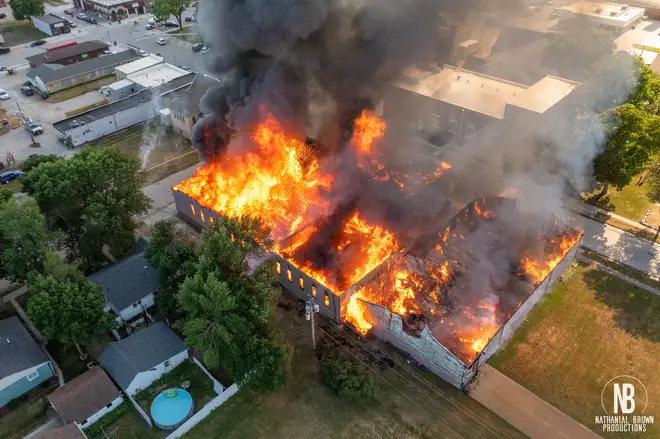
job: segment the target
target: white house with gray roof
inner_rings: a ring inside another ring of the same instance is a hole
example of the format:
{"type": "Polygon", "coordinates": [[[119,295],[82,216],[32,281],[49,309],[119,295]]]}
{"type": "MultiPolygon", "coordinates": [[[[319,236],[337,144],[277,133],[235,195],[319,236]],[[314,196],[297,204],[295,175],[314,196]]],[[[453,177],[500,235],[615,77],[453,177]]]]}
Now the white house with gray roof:
{"type": "Polygon", "coordinates": [[[12,400],[19,397],[54,375],[51,363],[35,341],[28,332],[17,317],[13,316],[9,318],[0,320],[0,407],[4,406],[12,400]]]}
{"type": "Polygon", "coordinates": [[[146,388],[163,375],[169,372],[188,358],[188,348],[180,338],[162,321],[117,342],[111,343],[100,356],[100,364],[126,394],[132,396],[141,390],[146,388]]]}
{"type": "MultiPolygon", "coordinates": [[[[146,309],[154,305],[154,298],[158,285],[158,274],[156,270],[145,257],[146,247],[141,247],[145,250],[136,252],[88,276],[89,281],[102,288],[107,303],[106,312],[111,310],[118,316],[117,321],[129,321],[140,314],[146,309]]],[[[136,243],[136,248],[142,243],[142,238],[136,243]]]]}

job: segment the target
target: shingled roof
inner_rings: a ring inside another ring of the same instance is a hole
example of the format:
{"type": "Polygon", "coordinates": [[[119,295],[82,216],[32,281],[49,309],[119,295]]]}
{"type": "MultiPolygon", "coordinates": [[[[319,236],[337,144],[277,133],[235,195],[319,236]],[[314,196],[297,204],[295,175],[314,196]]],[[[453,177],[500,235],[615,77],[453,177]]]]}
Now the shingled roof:
{"type": "Polygon", "coordinates": [[[33,437],[33,439],[87,439],[87,437],[82,433],[80,429],[77,425],[72,423],[67,425],[63,427],[41,433],[33,437]]]}
{"type": "Polygon", "coordinates": [[[47,362],[49,360],[16,316],[0,320],[0,380],[14,374],[47,362]]]}
{"type": "Polygon", "coordinates": [[[57,64],[58,61],[94,51],[108,49],[109,45],[108,44],[98,40],[93,40],[89,41],[85,41],[74,45],[60,48],[24,58],[30,63],[36,66],[47,63],[57,64]]]}
{"type": "Polygon", "coordinates": [[[100,57],[93,58],[88,60],[66,66],[50,63],[41,64],[27,72],[26,77],[34,79],[38,76],[45,84],[60,80],[70,78],[101,69],[122,64],[140,57],[134,49],[129,49],[124,51],[100,57]]]}
{"type": "Polygon", "coordinates": [[[48,396],[49,401],[65,423],[76,422],[82,422],[109,404],[119,396],[119,391],[109,378],[104,370],[97,366],[75,378],[56,390],[48,396]]]}
{"type": "Polygon", "coordinates": [[[137,374],[148,370],[162,363],[187,349],[183,341],[163,322],[159,322],[139,332],[117,342],[111,343],[100,356],[100,364],[124,391],[128,388],[137,374]]]}
{"type": "Polygon", "coordinates": [[[156,292],[158,284],[158,273],[146,258],[144,251],[126,257],[88,276],[89,280],[102,288],[104,294],[113,311],[117,313],[150,294],[156,292]]]}

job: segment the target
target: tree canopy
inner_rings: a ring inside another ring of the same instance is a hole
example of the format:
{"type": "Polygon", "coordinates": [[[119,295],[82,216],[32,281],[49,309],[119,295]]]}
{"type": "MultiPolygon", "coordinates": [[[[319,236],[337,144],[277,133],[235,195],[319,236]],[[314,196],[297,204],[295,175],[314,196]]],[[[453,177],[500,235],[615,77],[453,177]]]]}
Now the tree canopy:
{"type": "Polygon", "coordinates": [[[182,29],[182,14],[190,5],[190,0],[154,0],[152,11],[158,20],[167,20],[171,15],[175,17],[178,23],[180,29],[182,29]]]}
{"type": "Polygon", "coordinates": [[[239,382],[249,379],[249,384],[259,391],[273,391],[285,384],[290,376],[291,348],[280,341],[278,334],[273,324],[275,305],[280,291],[274,286],[276,279],[272,263],[265,263],[256,268],[251,268],[248,262],[249,257],[264,255],[260,247],[272,248],[272,241],[268,238],[270,231],[258,220],[245,217],[235,220],[221,218],[216,221],[212,229],[202,233],[196,274],[183,282],[178,298],[181,309],[187,313],[185,320],[181,327],[188,345],[203,352],[205,364],[212,366],[220,364],[239,382]]]}
{"type": "MultiPolygon", "coordinates": [[[[22,165],[21,169],[24,174],[20,179],[21,183],[23,187],[23,191],[30,194],[33,190],[31,186],[32,182],[36,181],[36,177],[30,177],[28,176],[30,173],[38,168],[40,164],[45,163],[50,163],[55,162],[60,160],[64,160],[64,158],[53,154],[48,155],[35,155],[25,160],[22,165]]],[[[39,172],[36,170],[35,174],[39,172]]]]}
{"type": "Polygon", "coordinates": [[[26,199],[19,202],[13,199],[9,199],[0,205],[0,278],[6,278],[16,282],[22,282],[27,280],[29,274],[34,271],[41,272],[43,268],[44,254],[50,247],[50,238],[46,228],[45,218],[40,212],[36,202],[32,199],[26,199]]]}
{"type": "Polygon", "coordinates": [[[97,149],[89,148],[80,152],[70,159],[43,163],[25,176],[26,183],[24,188],[37,202],[47,221],[49,228],[63,231],[65,236],[64,245],[71,260],[80,258],[86,266],[95,266],[105,259],[101,249],[107,244],[116,254],[122,254],[129,250],[134,242],[134,230],[136,226],[132,217],[146,212],[150,204],[150,200],[142,191],[142,175],[139,159],[125,155],[113,147],[97,149]]]}
{"type": "Polygon", "coordinates": [[[352,401],[361,402],[372,400],[375,396],[377,388],[372,378],[361,364],[352,358],[337,355],[321,358],[319,372],[324,383],[334,391],[342,398],[352,401]]]}
{"type": "Polygon", "coordinates": [[[12,11],[12,14],[15,20],[21,21],[28,20],[33,16],[41,16],[45,14],[45,8],[43,0],[9,0],[9,5],[12,11]]]}
{"type": "Polygon", "coordinates": [[[197,259],[196,248],[194,244],[176,231],[175,225],[169,221],[158,221],[152,228],[152,238],[146,251],[146,257],[157,270],[159,275],[158,288],[158,293],[154,299],[159,312],[164,316],[173,317],[177,306],[177,297],[181,283],[189,276],[193,276],[195,272],[197,259]]]}
{"type": "Polygon", "coordinates": [[[625,104],[616,108],[606,111],[601,117],[606,130],[607,140],[603,152],[596,157],[594,163],[595,174],[599,181],[620,188],[628,184],[634,176],[643,170],[650,157],[657,152],[660,145],[660,117],[652,116],[630,104],[625,104]]]}
{"type": "Polygon", "coordinates": [[[29,277],[28,284],[29,299],[28,304],[28,314],[38,328],[46,337],[53,338],[67,346],[85,344],[93,341],[112,328],[115,322],[111,314],[104,311],[105,301],[101,289],[93,285],[76,267],[66,264],[60,264],[53,254],[46,265],[46,274],[40,274],[29,277]]]}

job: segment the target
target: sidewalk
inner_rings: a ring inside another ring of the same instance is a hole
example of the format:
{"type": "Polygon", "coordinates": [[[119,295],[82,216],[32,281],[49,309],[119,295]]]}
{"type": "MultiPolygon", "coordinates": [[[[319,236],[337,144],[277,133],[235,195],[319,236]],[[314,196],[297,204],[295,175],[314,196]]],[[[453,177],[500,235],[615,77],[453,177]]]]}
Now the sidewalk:
{"type": "Polygon", "coordinates": [[[601,437],[512,380],[486,364],[481,369],[477,378],[470,386],[469,395],[532,439],[595,439],[601,437]]]}

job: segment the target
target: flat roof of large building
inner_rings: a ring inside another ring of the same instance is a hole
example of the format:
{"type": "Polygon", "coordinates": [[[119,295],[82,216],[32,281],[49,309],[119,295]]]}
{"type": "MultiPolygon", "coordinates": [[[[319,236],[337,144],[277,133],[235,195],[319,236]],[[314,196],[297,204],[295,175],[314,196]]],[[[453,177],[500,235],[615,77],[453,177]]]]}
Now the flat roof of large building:
{"type": "Polygon", "coordinates": [[[561,8],[561,10],[568,11],[574,14],[605,19],[609,21],[615,21],[628,22],[636,17],[644,14],[644,9],[616,3],[588,1],[589,0],[582,0],[561,8]]]}
{"type": "Polygon", "coordinates": [[[34,21],[35,19],[48,24],[54,24],[66,22],[68,21],[53,14],[45,14],[47,15],[39,16],[33,16],[31,17],[34,21]]]}
{"type": "Polygon", "coordinates": [[[133,73],[127,76],[128,79],[146,88],[152,88],[160,86],[178,78],[189,74],[189,72],[173,65],[168,63],[162,63],[133,73]]]}
{"type": "Polygon", "coordinates": [[[116,72],[123,73],[124,75],[128,75],[153,66],[164,63],[164,59],[161,57],[154,54],[148,54],[148,56],[139,59],[130,63],[128,63],[116,68],[116,72]]]}
{"type": "Polygon", "coordinates": [[[440,72],[427,72],[413,67],[406,70],[403,78],[394,84],[397,87],[479,113],[485,114],[492,117],[502,119],[507,105],[512,105],[542,114],[577,87],[577,82],[551,76],[547,76],[531,86],[521,84],[470,71],[460,69],[454,66],[445,65],[440,72]]]}

